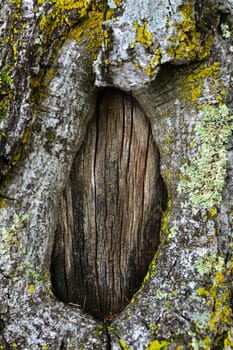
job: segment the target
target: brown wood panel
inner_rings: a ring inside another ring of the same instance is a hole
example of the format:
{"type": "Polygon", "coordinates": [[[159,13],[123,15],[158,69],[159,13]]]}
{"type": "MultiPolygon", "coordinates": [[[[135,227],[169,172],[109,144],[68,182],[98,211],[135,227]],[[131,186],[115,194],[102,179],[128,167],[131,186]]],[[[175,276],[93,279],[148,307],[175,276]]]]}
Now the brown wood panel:
{"type": "Polygon", "coordinates": [[[84,141],[74,161],[69,181],[61,199],[59,207],[59,219],[53,251],[51,269],[52,281],[56,296],[64,301],[78,304],[85,310],[97,317],[103,318],[120,312],[134,293],[140,286],[159,243],[159,235],[162,210],[162,203],[166,202],[166,190],[159,171],[159,153],[153,141],[150,124],[139,105],[132,96],[116,90],[105,90],[99,94],[95,116],[88,126],[84,141]]]}

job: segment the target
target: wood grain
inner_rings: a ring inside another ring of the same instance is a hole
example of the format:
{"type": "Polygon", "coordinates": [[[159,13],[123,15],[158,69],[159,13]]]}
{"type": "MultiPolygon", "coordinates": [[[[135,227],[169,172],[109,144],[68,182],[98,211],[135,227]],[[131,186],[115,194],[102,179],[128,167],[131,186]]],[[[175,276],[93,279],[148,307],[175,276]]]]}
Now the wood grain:
{"type": "Polygon", "coordinates": [[[159,244],[159,235],[163,203],[166,203],[166,190],[159,171],[159,154],[153,140],[149,122],[144,113],[133,97],[117,90],[103,90],[98,98],[95,116],[88,126],[84,141],[75,159],[67,186],[62,196],[59,206],[59,219],[53,251],[51,268],[52,282],[56,296],[66,302],[78,304],[85,310],[96,317],[103,318],[119,313],[127,303],[140,286],[159,244]]]}

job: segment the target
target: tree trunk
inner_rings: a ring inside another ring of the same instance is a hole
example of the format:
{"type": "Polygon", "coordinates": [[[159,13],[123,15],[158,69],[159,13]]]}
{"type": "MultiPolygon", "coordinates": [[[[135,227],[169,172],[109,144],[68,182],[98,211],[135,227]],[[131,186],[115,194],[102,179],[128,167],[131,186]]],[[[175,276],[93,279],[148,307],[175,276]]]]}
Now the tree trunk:
{"type": "Polygon", "coordinates": [[[0,247],[0,348],[7,349],[129,349],[233,349],[232,294],[233,239],[232,232],[233,194],[232,93],[233,0],[162,0],[87,1],[59,0],[2,0],[0,6],[0,247]]]}

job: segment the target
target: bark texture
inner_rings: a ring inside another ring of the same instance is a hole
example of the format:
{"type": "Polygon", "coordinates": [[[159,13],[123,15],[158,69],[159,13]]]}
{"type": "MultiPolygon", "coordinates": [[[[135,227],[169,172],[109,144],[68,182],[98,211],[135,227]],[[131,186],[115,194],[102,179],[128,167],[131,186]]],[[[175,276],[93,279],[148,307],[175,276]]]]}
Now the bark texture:
{"type": "Polygon", "coordinates": [[[166,190],[159,171],[159,154],[153,140],[150,124],[141,108],[132,97],[117,90],[106,90],[100,94],[97,103],[97,110],[93,119],[88,126],[84,141],[74,161],[71,172],[70,178],[59,207],[59,223],[56,234],[51,269],[53,286],[56,294],[61,300],[81,305],[84,310],[99,318],[110,318],[120,312],[139,288],[158,246],[162,209],[166,204],[166,190]]]}
{"type": "Polygon", "coordinates": [[[1,100],[0,105],[1,226],[0,231],[0,345],[5,349],[91,349],[226,349],[233,349],[232,303],[233,237],[232,233],[233,193],[232,98],[233,0],[114,1],[2,0],[0,7],[1,26],[0,75],[1,100]],[[160,171],[168,191],[168,208],[163,216],[158,249],[141,286],[128,305],[110,325],[94,319],[77,306],[66,304],[54,298],[51,288],[50,266],[59,214],[59,204],[61,196],[68,183],[75,158],[85,137],[87,125],[94,115],[98,89],[107,86],[131,92],[150,121],[153,140],[160,152],[160,171]]]}

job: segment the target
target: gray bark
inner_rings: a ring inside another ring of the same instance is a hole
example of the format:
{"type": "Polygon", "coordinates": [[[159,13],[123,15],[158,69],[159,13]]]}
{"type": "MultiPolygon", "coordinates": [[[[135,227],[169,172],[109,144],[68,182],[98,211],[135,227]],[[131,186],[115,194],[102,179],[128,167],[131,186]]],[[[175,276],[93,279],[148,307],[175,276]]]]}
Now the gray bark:
{"type": "Polygon", "coordinates": [[[114,1],[86,2],[26,1],[2,1],[0,6],[1,36],[0,65],[1,69],[0,134],[1,195],[0,258],[0,343],[3,348],[32,349],[109,349],[167,349],[199,349],[231,349],[233,342],[232,315],[232,192],[233,165],[232,142],[232,32],[233,1],[136,1],[125,0],[118,8],[114,1]],[[58,222],[60,198],[69,181],[72,166],[86,135],[87,125],[94,115],[98,90],[107,86],[130,92],[138,102],[149,121],[154,142],[160,154],[160,171],[168,192],[168,208],[163,215],[158,248],[143,282],[129,304],[110,324],[95,319],[77,306],[61,302],[52,293],[50,266],[58,222]],[[98,30],[97,18],[102,29],[98,30]]]}

